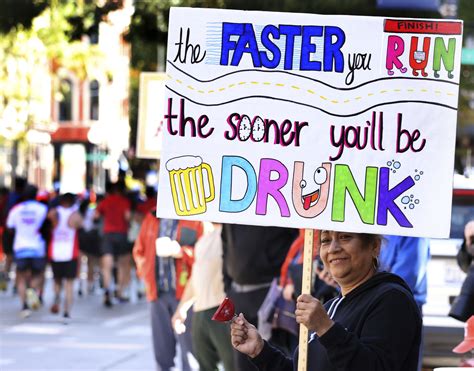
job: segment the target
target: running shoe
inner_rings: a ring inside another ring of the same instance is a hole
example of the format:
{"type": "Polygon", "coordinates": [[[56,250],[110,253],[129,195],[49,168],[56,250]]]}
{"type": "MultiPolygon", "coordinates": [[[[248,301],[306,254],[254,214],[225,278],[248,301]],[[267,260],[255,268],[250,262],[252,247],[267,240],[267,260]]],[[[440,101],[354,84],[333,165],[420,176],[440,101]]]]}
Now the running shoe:
{"type": "Polygon", "coordinates": [[[26,290],[26,300],[28,307],[34,310],[35,310],[39,309],[41,304],[38,296],[35,290],[31,288],[30,288],[26,290]]]}
{"type": "Polygon", "coordinates": [[[119,296],[118,299],[119,303],[126,303],[130,302],[130,298],[126,296],[119,296]]]}
{"type": "Polygon", "coordinates": [[[104,294],[104,306],[108,308],[112,307],[113,305],[111,299],[110,294],[107,290],[104,294]]]}
{"type": "Polygon", "coordinates": [[[7,291],[8,285],[7,275],[3,272],[1,272],[0,275],[0,291],[7,291]]]}
{"type": "Polygon", "coordinates": [[[26,308],[25,308],[21,310],[19,314],[22,319],[25,319],[31,316],[32,312],[30,309],[26,308]]]}
{"type": "Polygon", "coordinates": [[[71,318],[69,314],[68,313],[64,313],[63,316],[62,321],[64,325],[66,325],[70,324],[71,320],[71,318]]]}
{"type": "Polygon", "coordinates": [[[95,286],[92,282],[92,284],[89,284],[87,291],[88,295],[92,295],[95,291],[95,286]]]}
{"type": "Polygon", "coordinates": [[[59,313],[59,305],[58,303],[54,303],[51,307],[50,309],[51,313],[55,314],[59,313]]]}

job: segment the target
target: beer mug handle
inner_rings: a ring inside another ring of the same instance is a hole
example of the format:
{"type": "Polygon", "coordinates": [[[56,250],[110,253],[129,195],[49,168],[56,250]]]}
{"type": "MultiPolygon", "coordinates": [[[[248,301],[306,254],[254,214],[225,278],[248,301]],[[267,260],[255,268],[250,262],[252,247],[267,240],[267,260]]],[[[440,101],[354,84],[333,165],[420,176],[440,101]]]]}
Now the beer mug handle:
{"type": "Polygon", "coordinates": [[[205,199],[206,202],[209,202],[213,200],[215,196],[214,189],[214,184],[212,170],[209,164],[205,163],[202,163],[202,168],[207,171],[209,184],[210,195],[207,197],[205,199]]]}

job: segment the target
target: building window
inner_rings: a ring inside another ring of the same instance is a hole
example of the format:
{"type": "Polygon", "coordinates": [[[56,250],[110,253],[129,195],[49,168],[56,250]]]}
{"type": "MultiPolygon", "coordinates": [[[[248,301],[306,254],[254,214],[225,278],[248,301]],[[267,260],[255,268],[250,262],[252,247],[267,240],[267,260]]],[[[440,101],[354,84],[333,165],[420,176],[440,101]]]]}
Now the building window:
{"type": "Polygon", "coordinates": [[[72,94],[73,87],[73,82],[69,79],[62,79],[60,83],[60,88],[61,100],[59,103],[59,121],[72,121],[72,113],[73,93],[72,94]]]}
{"type": "Polygon", "coordinates": [[[99,84],[97,80],[92,80],[94,81],[91,81],[89,86],[90,94],[90,112],[89,114],[90,120],[98,120],[99,118],[99,84]]]}

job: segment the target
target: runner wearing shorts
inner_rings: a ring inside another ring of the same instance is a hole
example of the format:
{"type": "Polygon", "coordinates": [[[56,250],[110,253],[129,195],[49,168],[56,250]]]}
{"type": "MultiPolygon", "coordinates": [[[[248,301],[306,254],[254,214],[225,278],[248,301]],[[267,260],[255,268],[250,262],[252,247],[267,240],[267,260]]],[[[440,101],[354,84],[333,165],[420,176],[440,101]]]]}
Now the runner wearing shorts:
{"type": "Polygon", "coordinates": [[[124,289],[127,287],[130,280],[131,258],[131,253],[127,239],[128,225],[131,214],[131,203],[124,195],[124,184],[120,182],[109,184],[106,197],[100,202],[96,210],[96,218],[103,217],[103,235],[101,247],[102,256],[101,260],[102,264],[102,272],[104,292],[104,304],[107,308],[112,306],[110,290],[114,257],[117,257],[118,269],[118,284],[116,288],[118,298],[121,299],[124,289]]]}
{"type": "Polygon", "coordinates": [[[24,318],[28,317],[31,313],[30,309],[38,309],[40,304],[37,292],[39,288],[41,277],[41,272],[44,270],[46,262],[46,243],[40,231],[46,220],[47,212],[47,206],[35,200],[38,188],[29,184],[24,191],[24,201],[13,207],[8,215],[6,225],[10,232],[14,234],[13,244],[14,258],[17,269],[17,283],[18,291],[22,305],[20,316],[24,318]],[[27,283],[29,283],[29,287],[27,291],[27,283]]]}
{"type": "Polygon", "coordinates": [[[52,266],[54,281],[54,288],[55,296],[53,305],[51,307],[51,312],[55,314],[60,311],[62,285],[63,281],[65,285],[65,295],[63,315],[63,319],[66,324],[69,320],[73,301],[73,285],[78,273],[79,244],[77,231],[82,225],[82,217],[75,203],[75,196],[69,192],[60,197],[58,206],[51,209],[48,214],[48,218],[51,222],[53,226],[52,238],[49,248],[48,255],[52,266]]]}

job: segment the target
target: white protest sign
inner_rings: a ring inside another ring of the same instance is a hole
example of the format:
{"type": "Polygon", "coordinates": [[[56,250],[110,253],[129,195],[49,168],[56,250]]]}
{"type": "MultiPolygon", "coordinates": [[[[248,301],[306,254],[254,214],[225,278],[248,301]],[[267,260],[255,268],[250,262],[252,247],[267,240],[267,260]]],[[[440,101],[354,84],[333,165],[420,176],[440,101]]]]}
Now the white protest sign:
{"type": "Polygon", "coordinates": [[[166,100],[155,103],[164,105],[163,131],[164,135],[158,198],[158,216],[163,217],[258,225],[267,225],[417,236],[447,237],[449,233],[462,32],[462,21],[423,20],[374,17],[336,16],[207,9],[172,8],[170,13],[167,63],[166,100]]]}
{"type": "Polygon", "coordinates": [[[136,156],[140,158],[159,159],[161,155],[163,132],[164,105],[160,103],[164,101],[165,91],[166,74],[158,72],[142,72],[140,75],[139,100],[139,107],[136,156]]]}

